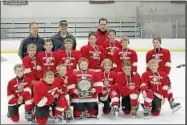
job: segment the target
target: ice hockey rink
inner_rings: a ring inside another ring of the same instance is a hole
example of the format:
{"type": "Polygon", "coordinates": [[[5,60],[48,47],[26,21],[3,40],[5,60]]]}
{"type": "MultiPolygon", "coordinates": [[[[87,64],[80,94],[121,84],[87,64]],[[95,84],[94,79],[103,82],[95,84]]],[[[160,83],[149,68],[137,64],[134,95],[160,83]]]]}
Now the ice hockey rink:
{"type": "MultiPolygon", "coordinates": [[[[175,113],[172,113],[167,100],[165,103],[162,107],[160,116],[156,117],[151,116],[147,119],[144,118],[143,114],[143,110],[140,106],[138,113],[137,114],[137,118],[133,119],[129,116],[125,116],[121,111],[120,115],[116,118],[112,116],[112,114],[107,115],[103,115],[100,119],[90,119],[76,120],[71,122],[71,124],[185,124],[185,69],[184,67],[178,68],[176,68],[176,66],[181,64],[185,64],[185,52],[183,51],[177,52],[172,51],[171,54],[172,67],[171,69],[170,76],[172,84],[173,91],[176,102],[180,102],[182,106],[182,108],[175,113]]],[[[13,70],[14,65],[17,63],[21,62],[20,58],[18,57],[17,53],[2,53],[1,56],[6,59],[8,60],[6,61],[2,61],[1,64],[1,124],[17,124],[19,123],[14,123],[10,121],[7,117],[7,112],[8,108],[7,103],[7,87],[8,81],[14,77],[15,77],[13,70]]],[[[145,59],[146,51],[139,51],[137,52],[138,56],[138,71],[141,75],[145,70],[145,59]]],[[[19,124],[27,124],[27,122],[24,117],[24,106],[21,106],[19,110],[20,115],[20,119],[19,124]]],[[[176,46],[180,43],[172,42],[172,40],[170,45],[176,46]]],[[[6,44],[6,47],[3,44],[2,49],[7,47],[11,45],[12,44],[6,44]]],[[[83,45],[78,44],[78,48],[79,48],[83,45]]],[[[164,46],[162,47],[169,47],[165,44],[163,44],[164,46]]],[[[17,49],[17,45],[12,49],[17,49]]],[[[149,45],[150,47],[151,45],[151,41],[150,41],[149,45]]],[[[142,99],[140,96],[140,101],[142,101],[142,99]]],[[[133,41],[132,44],[134,44],[133,41]]]]}

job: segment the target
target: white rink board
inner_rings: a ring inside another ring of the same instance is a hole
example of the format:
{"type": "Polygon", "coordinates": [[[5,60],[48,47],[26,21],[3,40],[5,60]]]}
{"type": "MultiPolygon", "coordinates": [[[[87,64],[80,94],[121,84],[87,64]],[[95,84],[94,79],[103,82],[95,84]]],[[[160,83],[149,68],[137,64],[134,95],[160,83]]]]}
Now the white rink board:
{"type": "MultiPolygon", "coordinates": [[[[165,47],[171,50],[172,51],[184,51],[185,49],[185,39],[162,39],[162,47],[165,47]]],[[[130,39],[130,42],[129,47],[138,51],[146,51],[150,49],[151,47],[152,49],[152,39],[130,39]]],[[[4,53],[9,52],[9,53],[13,51],[14,52],[16,52],[18,50],[21,40],[4,40],[2,41],[1,42],[1,52],[4,53]]],[[[77,39],[77,50],[79,50],[82,46],[87,44],[88,40],[86,39],[77,39]]]]}

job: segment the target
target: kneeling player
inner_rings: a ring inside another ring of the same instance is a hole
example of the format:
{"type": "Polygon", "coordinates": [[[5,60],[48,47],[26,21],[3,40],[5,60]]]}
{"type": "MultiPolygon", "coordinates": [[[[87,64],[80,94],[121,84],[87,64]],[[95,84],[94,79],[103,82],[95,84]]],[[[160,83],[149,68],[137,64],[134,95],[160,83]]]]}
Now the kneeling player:
{"type": "Polygon", "coordinates": [[[24,76],[24,66],[22,64],[18,64],[14,66],[14,72],[15,70],[16,77],[10,81],[9,81],[7,89],[8,101],[8,114],[12,121],[13,120],[15,122],[19,121],[19,111],[18,111],[21,104],[25,104],[25,117],[28,121],[32,121],[33,119],[33,115],[31,110],[32,110],[34,106],[33,101],[31,94],[31,85],[32,79],[31,81],[28,77],[24,76]]]}
{"type": "Polygon", "coordinates": [[[74,114],[75,118],[80,119],[82,119],[84,114],[82,113],[86,112],[86,117],[92,118],[96,118],[99,112],[98,111],[98,97],[97,99],[98,93],[100,93],[101,92],[103,84],[100,77],[94,72],[88,69],[88,59],[87,59],[83,57],[78,62],[80,70],[75,72],[74,72],[76,76],[76,82],[74,85],[74,90],[73,88],[70,92],[72,99],[72,104],[74,107],[74,114]]]}
{"type": "MultiPolygon", "coordinates": [[[[49,116],[49,108],[54,106],[55,104],[55,112],[54,114],[56,118],[58,123],[60,122],[64,122],[64,111],[70,108],[67,101],[65,97],[59,90],[60,86],[62,83],[63,82],[55,78],[54,77],[54,73],[51,71],[46,71],[48,72],[44,73],[44,79],[41,81],[37,82],[34,86],[34,101],[36,105],[36,112],[35,114],[36,118],[36,122],[39,124],[46,124],[47,121],[49,116]],[[41,90],[42,88],[42,92],[41,90]]],[[[70,113],[69,115],[71,115],[70,113]]]]}
{"type": "Polygon", "coordinates": [[[140,75],[138,73],[134,72],[132,72],[132,66],[130,62],[131,61],[125,60],[123,63],[122,68],[123,72],[119,73],[117,77],[117,82],[120,94],[122,97],[122,109],[125,115],[132,113],[130,114],[134,117],[136,116],[136,112],[138,108],[138,106],[139,88],[141,81],[140,75]]]}
{"type": "Polygon", "coordinates": [[[116,79],[117,73],[113,71],[109,71],[112,69],[112,64],[113,64],[111,60],[109,59],[105,59],[102,61],[102,65],[104,68],[104,72],[101,72],[102,82],[103,80],[104,85],[103,89],[99,95],[100,102],[101,101],[104,105],[103,111],[105,115],[106,114],[110,113],[111,109],[113,108],[113,114],[114,116],[118,116],[119,112],[119,99],[118,88],[116,84],[116,79]],[[112,105],[112,108],[111,107],[112,105]]]}
{"type": "Polygon", "coordinates": [[[154,59],[152,59],[148,62],[148,66],[150,70],[151,71],[147,71],[142,74],[142,79],[141,77],[142,83],[140,86],[141,91],[143,92],[144,102],[144,116],[148,116],[149,114],[150,108],[152,107],[151,111],[152,115],[157,116],[160,114],[161,107],[162,103],[164,103],[168,96],[168,80],[166,72],[158,71],[158,61],[154,59]]]}

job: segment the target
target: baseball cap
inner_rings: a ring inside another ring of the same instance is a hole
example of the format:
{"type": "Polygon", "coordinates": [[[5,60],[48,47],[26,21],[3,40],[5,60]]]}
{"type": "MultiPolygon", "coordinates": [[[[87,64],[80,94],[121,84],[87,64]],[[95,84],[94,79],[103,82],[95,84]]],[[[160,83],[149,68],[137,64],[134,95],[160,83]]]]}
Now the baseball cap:
{"type": "Polygon", "coordinates": [[[59,23],[60,27],[62,25],[67,25],[67,20],[61,20],[59,23]]]}

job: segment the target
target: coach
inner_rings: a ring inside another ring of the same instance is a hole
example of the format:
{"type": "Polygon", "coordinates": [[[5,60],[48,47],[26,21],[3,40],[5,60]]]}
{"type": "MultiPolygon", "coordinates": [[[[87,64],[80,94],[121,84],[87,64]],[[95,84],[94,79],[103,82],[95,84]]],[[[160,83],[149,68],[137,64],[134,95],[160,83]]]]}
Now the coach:
{"type": "Polygon", "coordinates": [[[38,29],[39,29],[38,23],[34,22],[33,22],[29,24],[29,27],[30,35],[22,40],[20,45],[18,54],[22,60],[27,54],[27,45],[33,43],[31,44],[35,44],[37,48],[37,53],[44,50],[43,46],[44,44],[44,39],[40,37],[39,37],[38,33],[38,29]]]}
{"type": "Polygon", "coordinates": [[[64,40],[67,38],[71,38],[73,41],[73,50],[77,49],[76,48],[76,40],[74,36],[67,31],[68,27],[68,24],[66,20],[61,20],[59,23],[59,29],[60,31],[56,34],[52,36],[52,40],[53,44],[54,45],[53,50],[57,51],[58,50],[64,49],[64,40]]]}

